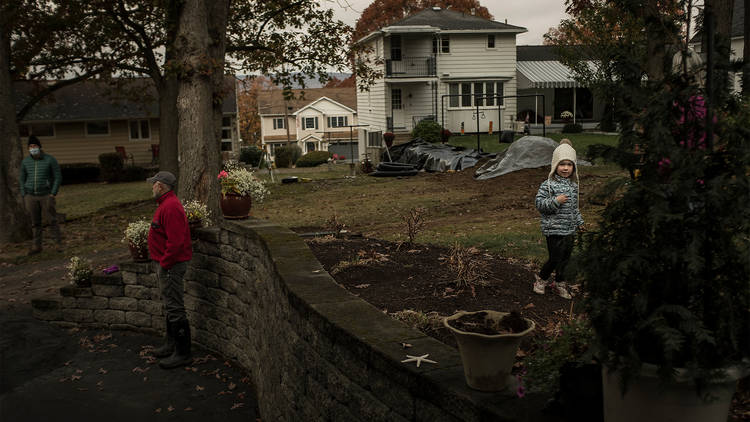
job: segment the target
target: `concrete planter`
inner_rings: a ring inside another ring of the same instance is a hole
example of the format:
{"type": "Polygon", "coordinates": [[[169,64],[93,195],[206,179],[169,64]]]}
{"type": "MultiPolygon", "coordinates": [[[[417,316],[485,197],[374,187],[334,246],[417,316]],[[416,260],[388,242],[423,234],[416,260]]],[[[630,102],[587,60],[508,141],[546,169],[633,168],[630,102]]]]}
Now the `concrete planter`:
{"type": "Polygon", "coordinates": [[[602,368],[604,415],[605,422],[624,422],[628,421],[651,422],[726,422],[729,411],[732,397],[736,389],[737,381],[747,373],[735,367],[727,370],[727,376],[709,384],[704,393],[708,395],[708,399],[698,395],[694,383],[688,378],[684,369],[677,369],[676,382],[663,386],[659,380],[656,365],[644,364],[639,377],[630,383],[624,396],[619,385],[619,375],[618,371],[610,372],[606,367],[602,368]]]}
{"type": "Polygon", "coordinates": [[[499,322],[507,313],[486,310],[474,312],[459,312],[443,320],[444,324],[456,337],[463,365],[466,382],[470,388],[482,391],[500,391],[505,389],[513,379],[511,372],[519,345],[522,338],[530,333],[535,328],[535,324],[532,320],[524,318],[528,324],[528,328],[521,333],[490,335],[463,331],[451,326],[451,322],[463,316],[486,312],[486,318],[499,322]]]}

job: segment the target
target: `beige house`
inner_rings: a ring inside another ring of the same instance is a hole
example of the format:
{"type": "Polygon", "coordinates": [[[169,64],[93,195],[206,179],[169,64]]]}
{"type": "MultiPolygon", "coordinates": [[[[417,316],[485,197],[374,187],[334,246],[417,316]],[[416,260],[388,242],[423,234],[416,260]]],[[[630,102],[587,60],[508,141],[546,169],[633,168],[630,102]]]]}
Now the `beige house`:
{"type": "Polygon", "coordinates": [[[285,100],[281,90],[276,89],[260,92],[258,96],[258,112],[261,123],[261,132],[262,148],[273,157],[276,148],[290,143],[299,146],[303,153],[319,150],[329,151],[348,156],[352,146],[356,152],[357,129],[353,126],[357,124],[356,98],[355,88],[319,88],[317,89],[293,90],[294,100],[285,100]],[[351,140],[355,145],[349,145],[351,140]]]}
{"type": "MultiPolygon", "coordinates": [[[[103,153],[115,152],[118,147],[124,148],[128,164],[145,165],[158,162],[159,124],[157,93],[150,79],[135,79],[127,82],[123,91],[115,92],[105,81],[87,81],[59,89],[35,105],[19,124],[22,143],[32,134],[38,137],[44,150],[55,157],[60,164],[77,163],[98,163],[98,156],[103,153]],[[139,100],[132,99],[137,93],[139,100]],[[121,92],[129,92],[127,96],[121,92]]],[[[222,151],[239,152],[239,135],[236,114],[236,89],[229,89],[225,98],[222,122],[222,151]]],[[[39,88],[35,83],[17,81],[14,85],[16,96],[21,104],[39,88]]],[[[227,83],[235,86],[234,78],[227,78],[227,83]]]]}

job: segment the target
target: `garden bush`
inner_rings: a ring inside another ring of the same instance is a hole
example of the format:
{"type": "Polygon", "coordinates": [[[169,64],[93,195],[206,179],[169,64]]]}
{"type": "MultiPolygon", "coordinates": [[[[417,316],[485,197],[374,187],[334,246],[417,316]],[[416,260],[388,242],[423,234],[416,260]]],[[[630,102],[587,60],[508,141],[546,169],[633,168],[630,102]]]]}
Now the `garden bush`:
{"type": "Polygon", "coordinates": [[[562,129],[562,133],[579,133],[583,131],[583,129],[581,125],[577,123],[566,123],[562,129]]]}
{"type": "Polygon", "coordinates": [[[251,165],[255,167],[262,167],[265,161],[263,158],[263,150],[253,145],[252,146],[244,147],[240,149],[239,161],[251,165]]]}
{"type": "Polygon", "coordinates": [[[147,171],[145,168],[138,166],[126,166],[123,170],[120,177],[120,181],[124,182],[137,181],[144,181],[147,177],[147,171]]]}
{"type": "Polygon", "coordinates": [[[428,142],[433,143],[440,142],[442,138],[441,134],[442,132],[442,128],[440,124],[434,121],[428,120],[421,120],[413,130],[411,134],[413,138],[420,138],[428,142]]]}
{"type": "Polygon", "coordinates": [[[113,152],[111,153],[104,153],[99,155],[100,171],[101,180],[111,183],[119,181],[123,171],[123,160],[120,154],[113,152]]]}
{"type": "Polygon", "coordinates": [[[93,163],[73,163],[69,164],[64,164],[60,165],[62,176],[62,183],[66,185],[84,183],[91,183],[99,180],[100,172],[100,167],[93,163]]]}
{"type": "Polygon", "coordinates": [[[330,153],[327,151],[312,151],[300,157],[296,162],[296,167],[314,167],[321,164],[326,163],[330,157],[330,153]]]}
{"type": "Polygon", "coordinates": [[[289,167],[298,160],[301,155],[301,149],[295,145],[280,147],[275,149],[275,163],[277,168],[284,168],[289,167]]]}

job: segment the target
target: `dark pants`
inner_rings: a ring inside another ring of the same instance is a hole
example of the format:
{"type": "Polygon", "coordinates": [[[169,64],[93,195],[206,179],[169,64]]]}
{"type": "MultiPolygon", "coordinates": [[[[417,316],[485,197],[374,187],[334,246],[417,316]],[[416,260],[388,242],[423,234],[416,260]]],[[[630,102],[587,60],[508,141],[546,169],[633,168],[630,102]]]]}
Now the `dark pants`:
{"type": "Polygon", "coordinates": [[[183,278],[186,272],[187,266],[187,262],[176,263],[171,269],[167,270],[157,263],[154,264],[158,267],[157,273],[162,299],[164,304],[167,321],[173,323],[183,321],[187,321],[187,318],[184,306],[184,293],[183,278]]]}
{"type": "Polygon", "coordinates": [[[554,270],[555,273],[555,282],[565,282],[565,269],[569,261],[574,245],[574,234],[570,235],[554,235],[546,236],[549,258],[543,266],[539,275],[544,280],[548,280],[554,270]]]}
{"type": "Polygon", "coordinates": [[[55,242],[59,245],[61,241],[60,229],[57,222],[56,203],[55,197],[48,195],[36,195],[28,194],[24,196],[24,205],[31,218],[33,234],[33,240],[35,248],[39,249],[42,245],[43,233],[43,214],[48,222],[55,242]]]}

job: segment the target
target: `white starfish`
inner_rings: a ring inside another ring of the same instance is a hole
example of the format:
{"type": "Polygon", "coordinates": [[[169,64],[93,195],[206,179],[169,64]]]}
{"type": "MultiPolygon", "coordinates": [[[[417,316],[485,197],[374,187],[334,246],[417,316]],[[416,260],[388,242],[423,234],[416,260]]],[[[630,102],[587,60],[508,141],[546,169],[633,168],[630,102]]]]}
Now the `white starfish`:
{"type": "Polygon", "coordinates": [[[407,359],[400,361],[403,363],[412,362],[416,362],[416,366],[419,367],[422,361],[423,362],[424,362],[436,364],[437,362],[426,358],[430,355],[426,354],[421,356],[414,356],[410,355],[406,354],[407,359]]]}

